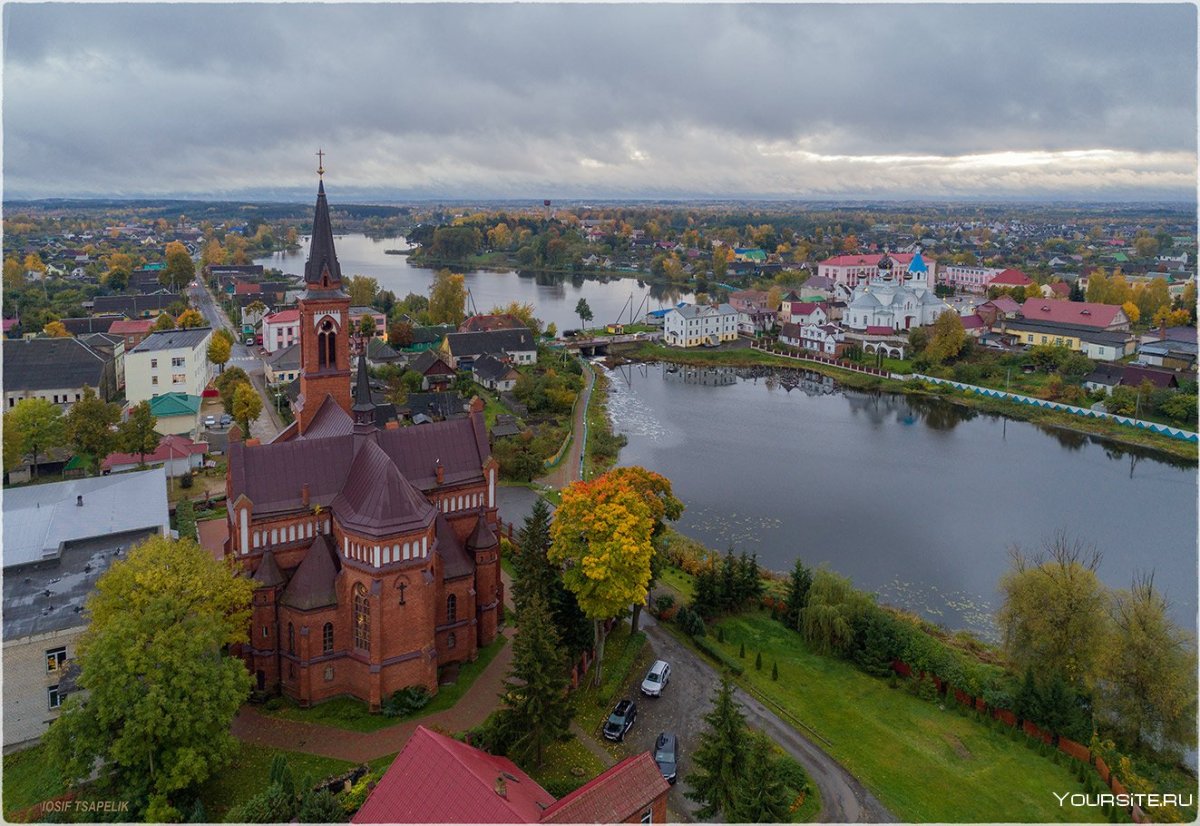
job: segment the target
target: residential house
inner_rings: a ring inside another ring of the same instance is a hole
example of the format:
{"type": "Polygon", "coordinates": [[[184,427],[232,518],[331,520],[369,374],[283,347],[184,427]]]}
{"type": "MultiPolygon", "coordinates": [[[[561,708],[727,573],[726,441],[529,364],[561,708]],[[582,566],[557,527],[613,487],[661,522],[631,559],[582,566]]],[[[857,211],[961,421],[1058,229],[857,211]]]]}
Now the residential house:
{"type": "Polygon", "coordinates": [[[625,758],[584,785],[558,800],[507,758],[495,756],[420,725],[351,820],[355,824],[390,823],[666,823],[669,786],[649,751],[625,758]]]}
{"type": "Polygon", "coordinates": [[[298,342],[267,354],[263,359],[264,371],[264,377],[267,384],[272,385],[293,381],[298,378],[301,369],[300,352],[300,346],[298,342]]]}
{"type": "Polygon", "coordinates": [[[262,346],[269,353],[273,353],[279,350],[297,343],[300,337],[299,326],[299,309],[287,309],[266,316],[262,321],[263,339],[262,346]]]}
{"type": "Polygon", "coordinates": [[[1137,351],[1138,359],[1150,365],[1174,370],[1191,371],[1196,369],[1198,347],[1193,328],[1191,341],[1167,339],[1146,341],[1144,337],[1137,351]]]}
{"type": "Polygon", "coordinates": [[[388,338],[387,317],[385,313],[373,307],[352,306],[349,310],[349,317],[354,330],[358,329],[364,317],[370,317],[374,323],[375,327],[374,338],[386,343],[388,338]]]}
{"type": "Polygon", "coordinates": [[[152,330],[154,323],[153,319],[128,319],[122,318],[112,323],[107,332],[111,335],[118,335],[124,338],[125,353],[130,351],[140,343],[152,330]]]}
{"type": "MultiPolygon", "coordinates": [[[[176,478],[201,469],[204,463],[204,456],[208,449],[207,442],[196,442],[181,435],[169,434],[162,437],[155,451],[144,456],[144,464],[152,468],[163,467],[168,478],[176,478]]],[[[105,457],[101,464],[102,474],[121,473],[136,469],[142,462],[142,457],[136,454],[114,452],[105,457]]]]}
{"type": "Polygon", "coordinates": [[[108,333],[91,333],[78,336],[78,340],[113,363],[113,374],[116,384],[116,388],[119,392],[125,385],[125,368],[124,364],[125,346],[125,337],[108,333]]]}
{"type": "Polygon", "coordinates": [[[368,341],[366,354],[368,366],[376,367],[388,364],[396,364],[402,361],[403,357],[387,343],[377,337],[373,337],[368,341]]]}
{"type": "Polygon", "coordinates": [[[1143,382],[1147,382],[1157,389],[1177,389],[1179,385],[1178,378],[1174,372],[1155,369],[1137,365],[1124,365],[1122,369],[1122,384],[1132,387],[1140,386],[1143,382]]]}
{"type": "Polygon", "coordinates": [[[166,479],[162,468],[133,473],[87,478],[6,490],[3,499],[3,706],[5,751],[34,744],[58,715],[63,701],[72,689],[79,638],[87,626],[89,615],[83,610],[98,578],[134,545],[150,536],[170,534],[166,479]]]}
{"type": "Polygon", "coordinates": [[[433,392],[410,393],[398,411],[402,415],[406,416],[415,423],[421,423],[466,418],[469,412],[469,401],[454,391],[435,391],[433,392]]]}
{"type": "Polygon", "coordinates": [[[1089,392],[1103,391],[1110,394],[1114,388],[1122,383],[1123,371],[1120,365],[1113,363],[1102,363],[1096,365],[1095,369],[1084,378],[1083,385],[1089,392]]]}
{"type": "Polygon", "coordinates": [[[475,382],[489,389],[499,392],[508,392],[514,388],[520,375],[512,365],[491,355],[484,355],[474,360],[472,367],[472,374],[475,382]]]}
{"type": "Polygon", "coordinates": [[[439,351],[424,351],[408,367],[422,376],[422,390],[443,390],[451,385],[457,377],[457,373],[453,366],[445,359],[439,351]]]}
{"type": "Polygon", "coordinates": [[[1020,310],[1020,316],[1027,320],[1046,321],[1063,324],[1074,324],[1099,329],[1117,331],[1129,331],[1130,321],[1120,306],[1095,303],[1048,300],[1040,298],[1033,298],[1025,301],[1020,310]]]}
{"type": "Polygon", "coordinates": [[[3,387],[6,409],[11,409],[20,399],[41,398],[60,405],[66,410],[75,402],[81,400],[84,385],[93,387],[100,398],[107,401],[117,396],[116,361],[76,338],[32,338],[21,340],[3,340],[3,387]]]}
{"type": "Polygon", "coordinates": [[[1068,300],[1071,292],[1071,285],[1062,281],[1058,281],[1048,284],[1041,285],[1040,290],[1041,296],[1046,299],[1059,300],[1068,300]]]}
{"type": "Polygon", "coordinates": [[[670,346],[685,347],[692,347],[704,345],[714,346],[722,342],[736,340],[739,332],[740,312],[728,303],[717,305],[695,305],[687,304],[670,310],[664,317],[664,342],[670,346]]]}
{"type": "Polygon", "coordinates": [[[1035,282],[1020,270],[1009,268],[1001,271],[986,284],[989,289],[993,287],[1005,289],[1010,289],[1018,287],[1025,288],[1032,286],[1035,282]]]}
{"type": "Polygon", "coordinates": [[[108,315],[84,317],[71,317],[59,319],[68,333],[76,337],[87,334],[96,333],[107,333],[115,322],[123,320],[125,316],[118,315],[108,315]]]}
{"type": "Polygon", "coordinates": [[[92,315],[111,315],[124,316],[131,319],[151,318],[168,311],[174,305],[186,306],[187,302],[182,295],[175,293],[160,293],[148,295],[97,296],[93,301],[92,315]]]}
{"type": "Polygon", "coordinates": [[[130,273],[125,291],[126,294],[139,295],[144,295],[162,292],[169,292],[160,279],[163,269],[160,265],[134,270],[130,273]]]}
{"type": "Polygon", "coordinates": [[[206,278],[215,279],[218,285],[223,287],[240,279],[247,281],[258,281],[262,279],[265,268],[261,265],[248,265],[210,264],[205,267],[206,278]]]}
{"type": "Polygon", "coordinates": [[[1005,323],[1004,331],[1015,343],[1031,346],[1042,345],[1061,346],[1081,353],[1096,361],[1116,361],[1134,352],[1135,340],[1127,331],[1106,329],[1089,326],[1019,318],[1005,323]]]}
{"type": "Polygon", "coordinates": [[[965,332],[969,335],[976,339],[980,339],[989,332],[989,326],[985,320],[976,313],[969,315],[960,317],[961,322],[965,332]]]}
{"type": "Polygon", "coordinates": [[[1005,295],[989,300],[978,306],[976,312],[989,326],[994,327],[1001,326],[1004,321],[1017,318],[1021,310],[1021,305],[1009,296],[1005,295]]]}
{"type": "Polygon", "coordinates": [[[829,316],[823,304],[812,302],[789,302],[789,322],[803,326],[811,324],[819,325],[828,323],[829,316]]]}
{"type": "Polygon", "coordinates": [[[4,338],[17,338],[20,328],[20,320],[18,316],[13,318],[4,318],[2,321],[2,330],[4,338]]]}
{"type": "Polygon", "coordinates": [[[390,344],[403,352],[422,352],[439,347],[441,343],[449,333],[456,332],[456,328],[452,325],[433,325],[427,326],[413,325],[412,330],[412,342],[405,346],[391,341],[390,344]]]}
{"type": "Polygon", "coordinates": [[[163,435],[179,435],[192,437],[197,434],[199,426],[199,417],[202,401],[202,396],[178,392],[168,392],[149,399],[151,413],[156,417],[155,431],[163,435]]]}
{"type": "Polygon", "coordinates": [[[449,357],[450,364],[456,369],[469,370],[474,360],[483,355],[507,356],[516,365],[534,364],[537,360],[537,341],[531,330],[523,327],[517,328],[477,332],[451,333],[446,336],[442,347],[443,353],[449,357]]]}
{"type": "Polygon", "coordinates": [[[212,337],[212,329],[203,327],[153,332],[126,355],[126,396],[129,403],[134,404],[168,392],[179,392],[200,396],[211,380],[211,365],[207,357],[207,350],[212,337]]]}

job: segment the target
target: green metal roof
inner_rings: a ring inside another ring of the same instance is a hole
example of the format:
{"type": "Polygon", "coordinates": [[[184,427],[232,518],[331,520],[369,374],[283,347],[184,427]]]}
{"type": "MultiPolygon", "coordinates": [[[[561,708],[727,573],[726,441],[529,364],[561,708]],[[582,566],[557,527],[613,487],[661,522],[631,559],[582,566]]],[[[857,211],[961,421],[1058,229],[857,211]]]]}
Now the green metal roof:
{"type": "Polygon", "coordinates": [[[154,397],[150,401],[151,412],[157,417],[166,417],[188,415],[194,415],[198,413],[201,405],[201,397],[178,392],[171,392],[154,397]]]}

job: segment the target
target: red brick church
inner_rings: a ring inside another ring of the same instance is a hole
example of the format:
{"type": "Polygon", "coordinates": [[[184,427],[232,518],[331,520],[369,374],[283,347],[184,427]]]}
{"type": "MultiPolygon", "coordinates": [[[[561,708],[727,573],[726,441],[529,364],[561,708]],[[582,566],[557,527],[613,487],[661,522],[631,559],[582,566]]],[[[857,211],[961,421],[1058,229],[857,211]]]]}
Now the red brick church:
{"type": "Polygon", "coordinates": [[[497,463],[492,457],[481,404],[476,399],[467,418],[402,428],[393,421],[380,428],[361,355],[352,389],[350,300],[343,287],[322,180],[318,190],[312,238],[299,307],[301,370],[295,421],[268,444],[231,433],[226,484],[229,533],[226,551],[255,582],[250,643],[241,652],[261,691],[278,691],[306,706],[339,695],[357,696],[375,710],[392,692],[413,684],[436,690],[440,666],[474,659],[478,648],[495,639],[502,595],[496,509],[497,463]]]}

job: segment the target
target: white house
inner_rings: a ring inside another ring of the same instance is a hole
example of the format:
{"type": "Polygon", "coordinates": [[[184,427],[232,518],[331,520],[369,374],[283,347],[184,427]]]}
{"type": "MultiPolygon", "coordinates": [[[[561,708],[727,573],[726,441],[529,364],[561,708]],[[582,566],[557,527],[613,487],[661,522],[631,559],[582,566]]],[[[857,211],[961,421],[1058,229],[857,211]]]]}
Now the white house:
{"type": "Polygon", "coordinates": [[[213,334],[211,328],[192,328],[152,332],[131,351],[126,354],[126,396],[129,404],[135,404],[169,392],[200,396],[211,380],[211,365],[206,355],[213,334]]]}
{"type": "Polygon", "coordinates": [[[668,311],[664,320],[664,340],[667,345],[682,347],[691,347],[703,345],[715,345],[721,342],[734,340],[738,337],[739,311],[729,304],[711,305],[694,305],[686,304],[668,311]]]}
{"type": "Polygon", "coordinates": [[[843,320],[847,327],[856,331],[884,327],[899,331],[932,324],[942,312],[953,311],[949,304],[937,297],[929,284],[927,272],[918,252],[905,272],[885,255],[878,266],[879,274],[876,278],[855,287],[843,320]]]}
{"type": "Polygon", "coordinates": [[[830,324],[807,324],[801,328],[801,346],[806,349],[832,356],[838,355],[838,346],[844,341],[844,331],[836,325],[830,324]]]}
{"type": "Polygon", "coordinates": [[[263,328],[263,347],[267,352],[272,353],[296,343],[300,340],[299,325],[299,309],[290,309],[280,311],[264,317],[262,324],[263,328]]]}
{"type": "Polygon", "coordinates": [[[787,320],[794,324],[802,326],[812,324],[826,324],[829,320],[829,315],[821,304],[813,302],[790,302],[790,315],[787,320]]]}

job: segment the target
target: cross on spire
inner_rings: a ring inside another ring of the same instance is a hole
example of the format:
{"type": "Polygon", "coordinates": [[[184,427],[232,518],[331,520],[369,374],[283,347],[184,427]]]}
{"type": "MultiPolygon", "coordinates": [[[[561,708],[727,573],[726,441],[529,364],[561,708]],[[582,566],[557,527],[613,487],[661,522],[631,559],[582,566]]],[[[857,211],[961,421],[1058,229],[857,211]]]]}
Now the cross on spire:
{"type": "Polygon", "coordinates": [[[324,154],[323,149],[319,149],[315,154],[319,157],[318,175],[323,178],[324,171],[323,164],[323,156],[324,154]]]}

